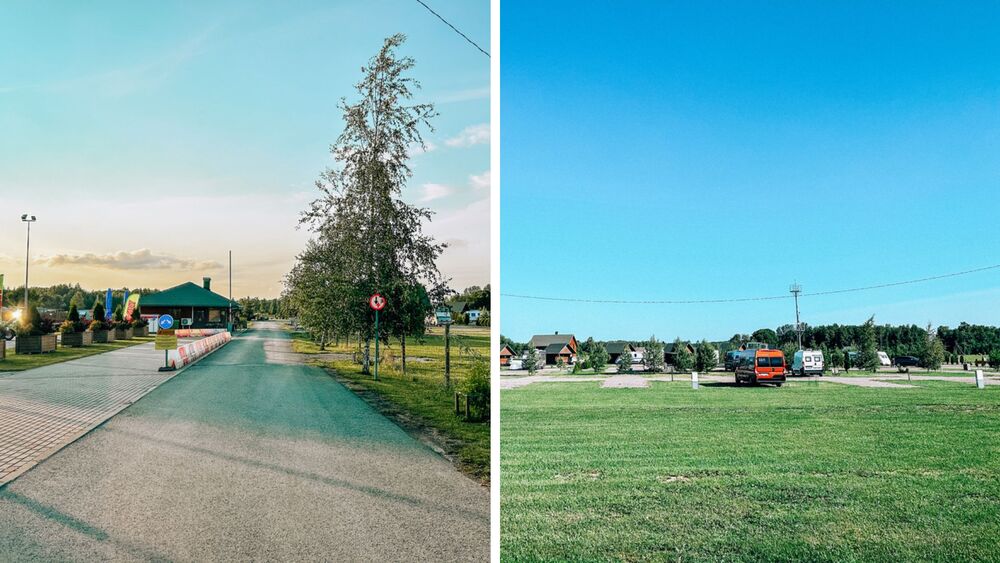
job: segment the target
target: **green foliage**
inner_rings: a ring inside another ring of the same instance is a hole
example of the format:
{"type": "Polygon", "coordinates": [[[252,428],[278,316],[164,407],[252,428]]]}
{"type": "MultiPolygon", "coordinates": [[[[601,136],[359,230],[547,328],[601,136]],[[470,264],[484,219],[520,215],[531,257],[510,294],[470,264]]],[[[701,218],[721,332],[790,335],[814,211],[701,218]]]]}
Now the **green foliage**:
{"type": "Polygon", "coordinates": [[[469,395],[474,395],[483,396],[487,398],[490,396],[490,370],[489,363],[481,357],[477,357],[471,361],[468,374],[462,385],[462,390],[469,395]]]}
{"type": "Polygon", "coordinates": [[[785,361],[787,369],[791,369],[796,351],[798,351],[797,344],[787,343],[781,346],[781,350],[784,356],[785,361]]]}
{"type": "Polygon", "coordinates": [[[751,336],[751,341],[767,343],[770,348],[776,348],[779,343],[777,332],[769,328],[762,328],[754,332],[751,336]]]}
{"type": "Polygon", "coordinates": [[[529,375],[533,375],[538,369],[539,356],[537,350],[530,346],[526,348],[523,360],[523,367],[528,371],[529,375]]]}
{"type": "Polygon", "coordinates": [[[124,319],[123,306],[120,304],[115,307],[112,317],[112,320],[120,324],[124,319]]]}
{"type": "Polygon", "coordinates": [[[477,322],[478,326],[489,327],[491,322],[490,315],[490,311],[487,309],[480,310],[480,314],[477,322]]]}
{"type": "Polygon", "coordinates": [[[927,330],[927,334],[925,343],[918,356],[920,362],[920,366],[928,370],[935,370],[940,368],[944,359],[944,347],[943,343],[929,324],[927,330]]]}
{"type": "Polygon", "coordinates": [[[880,364],[877,354],[877,346],[874,319],[873,315],[861,326],[860,336],[858,362],[858,367],[874,373],[880,364]]]}
{"type": "Polygon", "coordinates": [[[715,368],[717,364],[716,355],[716,348],[706,340],[702,340],[696,347],[695,354],[695,370],[699,372],[708,372],[715,368]]]}
{"type": "Polygon", "coordinates": [[[996,369],[1000,369],[1000,348],[992,350],[989,354],[988,359],[988,363],[991,368],[996,369]]]}
{"type": "Polygon", "coordinates": [[[632,358],[629,350],[626,346],[618,357],[616,363],[618,373],[632,373],[632,358]]]}
{"type": "Polygon", "coordinates": [[[646,370],[653,373],[659,373],[663,371],[664,363],[664,347],[663,343],[657,340],[655,336],[651,336],[649,340],[645,345],[645,353],[643,359],[643,363],[646,370]]]}
{"type": "Polygon", "coordinates": [[[75,303],[71,305],[70,310],[68,316],[68,320],[74,323],[80,322],[80,318],[77,306],[75,303]]]}
{"type": "Polygon", "coordinates": [[[103,303],[96,303],[92,310],[92,320],[97,321],[104,321],[106,313],[103,303]]]}
{"type": "Polygon", "coordinates": [[[17,336],[37,336],[47,334],[51,332],[51,323],[43,321],[37,306],[32,305],[29,309],[27,315],[22,316],[21,321],[16,330],[17,336]]]}
{"type": "Polygon", "coordinates": [[[676,372],[690,372],[694,366],[695,360],[694,355],[689,351],[686,343],[677,338],[673,344],[673,365],[676,372]]]}
{"type": "Polygon", "coordinates": [[[599,374],[603,372],[610,358],[610,356],[603,344],[594,341],[587,359],[587,367],[594,370],[594,372],[599,374]]]}
{"type": "Polygon", "coordinates": [[[824,357],[828,358],[827,363],[831,368],[834,367],[840,368],[845,366],[845,355],[839,348],[835,348],[829,351],[829,355],[824,357]]]}
{"type": "Polygon", "coordinates": [[[62,334],[71,334],[76,332],[76,323],[68,320],[62,322],[59,326],[59,332],[62,334]]]}
{"type": "Polygon", "coordinates": [[[516,342],[502,334],[501,333],[500,339],[501,347],[508,346],[515,355],[520,355],[524,350],[527,346],[527,344],[521,343],[516,342]]]}

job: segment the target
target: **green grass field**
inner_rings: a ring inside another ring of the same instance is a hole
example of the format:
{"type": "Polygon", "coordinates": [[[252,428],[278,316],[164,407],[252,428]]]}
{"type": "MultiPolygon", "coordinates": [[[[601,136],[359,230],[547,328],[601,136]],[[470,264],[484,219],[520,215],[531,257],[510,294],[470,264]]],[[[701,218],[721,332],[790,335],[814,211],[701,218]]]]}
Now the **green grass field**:
{"type": "Polygon", "coordinates": [[[78,348],[58,346],[55,352],[43,354],[27,354],[23,355],[15,354],[12,346],[7,349],[6,359],[0,361],[0,372],[13,371],[21,371],[85,357],[140,344],[153,341],[155,337],[137,337],[131,340],[120,340],[105,344],[100,343],[78,348]]]}
{"type": "Polygon", "coordinates": [[[649,389],[601,389],[594,383],[544,383],[501,392],[501,559],[505,561],[786,560],[837,561],[1000,560],[1000,388],[932,381],[916,383],[917,388],[884,390],[814,382],[792,382],[779,389],[707,384],[695,392],[688,383],[653,383],[649,389]]]}
{"type": "MultiPolygon", "coordinates": [[[[454,391],[444,387],[444,338],[442,329],[433,327],[420,343],[414,339],[407,339],[407,374],[402,376],[400,347],[395,341],[383,352],[378,381],[361,374],[361,366],[349,359],[316,361],[317,365],[330,368],[353,383],[378,394],[398,409],[436,429],[454,445],[454,453],[463,470],[480,480],[488,481],[490,457],[490,422],[467,422],[457,417],[454,411],[454,391]]],[[[488,361],[490,340],[489,328],[462,327],[452,329],[451,356],[451,373],[453,389],[460,389],[469,371],[473,356],[462,350],[463,343],[488,361]]],[[[304,333],[293,333],[293,350],[308,354],[329,353],[351,353],[357,349],[356,344],[327,345],[325,352],[304,333]]]]}

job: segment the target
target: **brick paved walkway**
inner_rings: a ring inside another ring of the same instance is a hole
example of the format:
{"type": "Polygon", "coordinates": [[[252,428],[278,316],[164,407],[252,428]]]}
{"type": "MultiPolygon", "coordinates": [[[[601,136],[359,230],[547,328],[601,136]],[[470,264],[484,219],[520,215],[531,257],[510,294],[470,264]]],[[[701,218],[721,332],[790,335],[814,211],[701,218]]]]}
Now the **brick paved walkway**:
{"type": "Polygon", "coordinates": [[[178,372],[158,372],[157,368],[163,364],[162,352],[154,352],[152,342],[88,357],[21,372],[0,373],[0,485],[7,483],[131,404],[174,375],[178,372]]]}

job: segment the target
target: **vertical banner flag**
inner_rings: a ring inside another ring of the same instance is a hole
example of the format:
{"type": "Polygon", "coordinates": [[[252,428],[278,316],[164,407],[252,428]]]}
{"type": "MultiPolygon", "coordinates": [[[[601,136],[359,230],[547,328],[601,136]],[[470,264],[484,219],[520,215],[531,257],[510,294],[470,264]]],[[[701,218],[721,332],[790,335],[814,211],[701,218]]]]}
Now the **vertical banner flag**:
{"type": "Polygon", "coordinates": [[[124,318],[127,321],[131,322],[134,314],[138,306],[140,295],[139,293],[133,293],[126,298],[124,309],[125,309],[124,318]]]}
{"type": "MultiPolygon", "coordinates": [[[[4,274],[0,274],[0,311],[2,311],[3,305],[4,283],[4,274]]],[[[0,319],[1,322],[3,320],[1,319],[0,319]]]]}
{"type": "Polygon", "coordinates": [[[112,290],[109,288],[106,293],[105,306],[105,320],[109,322],[112,318],[113,311],[112,310],[112,290]]]}
{"type": "Polygon", "coordinates": [[[125,289],[124,291],[122,303],[121,303],[123,315],[123,320],[130,320],[126,316],[126,311],[129,295],[130,293],[128,289],[125,289]]]}

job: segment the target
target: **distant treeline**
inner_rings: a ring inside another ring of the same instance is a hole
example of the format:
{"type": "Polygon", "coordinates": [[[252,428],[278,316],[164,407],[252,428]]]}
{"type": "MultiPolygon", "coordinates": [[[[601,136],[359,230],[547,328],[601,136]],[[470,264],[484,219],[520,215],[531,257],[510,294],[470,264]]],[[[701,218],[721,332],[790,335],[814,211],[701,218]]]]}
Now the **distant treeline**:
{"type": "MultiPolygon", "coordinates": [[[[79,309],[91,309],[97,301],[104,305],[106,289],[98,290],[85,290],[78,284],[59,284],[48,287],[29,287],[29,303],[41,309],[68,310],[72,304],[76,304],[79,309]]],[[[24,301],[24,286],[4,289],[3,302],[4,308],[14,308],[22,306],[24,301]]],[[[121,288],[112,290],[114,307],[123,302],[125,289],[142,294],[152,293],[159,290],[148,288],[121,288]]]]}
{"type": "MultiPolygon", "coordinates": [[[[946,352],[957,354],[988,354],[992,351],[1000,349],[1000,327],[968,324],[963,322],[957,327],[939,326],[936,330],[936,335],[942,342],[946,352]]],[[[916,325],[875,325],[875,337],[878,350],[886,352],[889,356],[918,355],[927,342],[927,330],[916,325]]],[[[861,347],[862,337],[862,325],[825,325],[813,327],[803,324],[802,345],[808,349],[857,349],[861,347]]],[[[727,341],[713,343],[722,353],[737,348],[744,342],[765,342],[770,348],[781,348],[790,344],[797,344],[797,336],[793,325],[783,325],[777,329],[763,328],[749,334],[736,334],[727,341]]],[[[523,351],[527,344],[513,341],[505,336],[501,336],[501,343],[510,346],[515,353],[523,351]]],[[[630,341],[635,346],[645,346],[650,340],[630,341]]]]}

